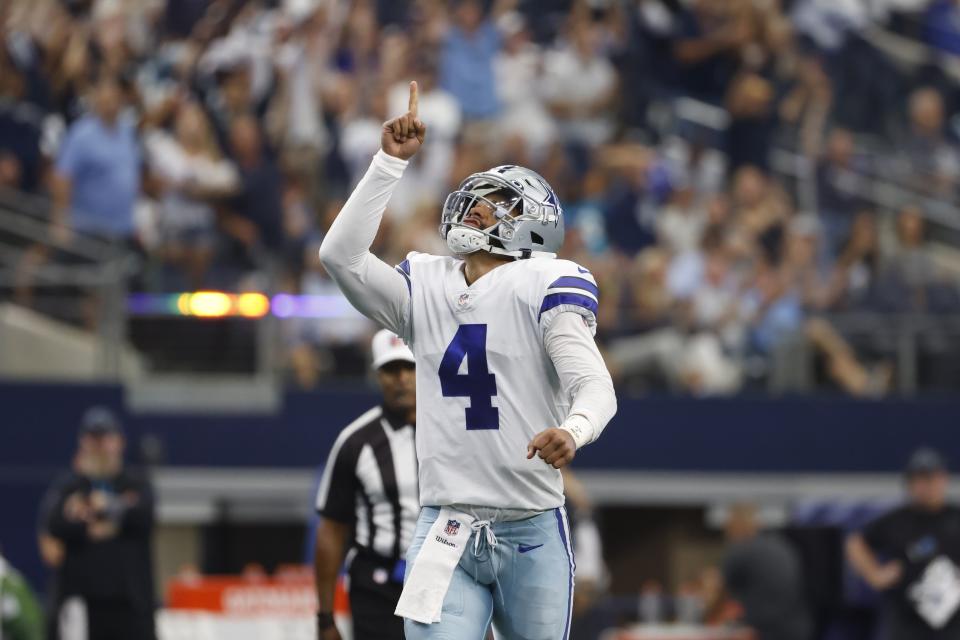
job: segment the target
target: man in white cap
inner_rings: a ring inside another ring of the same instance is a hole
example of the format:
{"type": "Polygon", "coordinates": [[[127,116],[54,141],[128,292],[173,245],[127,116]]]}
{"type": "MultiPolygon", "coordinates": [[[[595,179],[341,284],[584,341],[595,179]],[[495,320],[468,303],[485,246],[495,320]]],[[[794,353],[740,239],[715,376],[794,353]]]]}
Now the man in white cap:
{"type": "Polygon", "coordinates": [[[341,640],[333,619],[333,596],[338,573],[346,558],[349,574],[349,592],[355,638],[366,640],[403,639],[403,620],[393,615],[401,591],[405,566],[402,558],[412,539],[420,509],[415,441],[415,367],[413,354],[399,337],[387,330],[380,330],[372,340],[373,367],[383,396],[382,404],[367,411],[342,431],[330,452],[317,495],[317,509],[322,518],[317,534],[315,561],[318,596],[318,636],[320,640],[341,640]]]}

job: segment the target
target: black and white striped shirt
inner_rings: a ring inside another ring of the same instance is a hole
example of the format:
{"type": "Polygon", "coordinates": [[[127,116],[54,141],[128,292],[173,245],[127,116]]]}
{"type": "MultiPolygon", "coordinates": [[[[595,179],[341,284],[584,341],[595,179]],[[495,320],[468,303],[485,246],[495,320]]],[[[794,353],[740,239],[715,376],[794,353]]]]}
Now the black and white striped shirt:
{"type": "Polygon", "coordinates": [[[362,415],[342,431],[330,452],[317,494],[316,507],[321,516],[354,526],[353,546],[391,560],[399,560],[412,540],[420,508],[415,443],[415,429],[401,418],[376,406],[362,415]]]}

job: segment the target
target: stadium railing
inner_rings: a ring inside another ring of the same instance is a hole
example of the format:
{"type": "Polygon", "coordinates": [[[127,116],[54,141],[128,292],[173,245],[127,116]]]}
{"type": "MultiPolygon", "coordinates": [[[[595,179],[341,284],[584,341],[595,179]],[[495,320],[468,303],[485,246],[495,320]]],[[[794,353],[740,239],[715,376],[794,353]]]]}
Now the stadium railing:
{"type": "MultiPolygon", "coordinates": [[[[40,312],[52,331],[79,326],[87,328],[87,344],[80,350],[95,353],[88,374],[98,379],[120,379],[126,328],[124,305],[127,278],[137,267],[134,257],[91,235],[77,232],[69,246],[60,246],[48,234],[48,206],[43,199],[7,190],[0,190],[0,304],[4,305],[4,318],[29,316],[29,312],[18,308],[14,301],[18,291],[28,296],[34,309],[40,312]],[[46,256],[26,267],[26,258],[40,252],[46,256]]],[[[42,340],[44,329],[38,321],[32,328],[37,331],[36,339],[42,340]]],[[[0,328],[10,339],[12,328],[5,322],[0,328]]],[[[57,378],[56,362],[50,362],[50,373],[57,378]]],[[[73,333],[77,343],[85,341],[78,331],[73,333]]]]}

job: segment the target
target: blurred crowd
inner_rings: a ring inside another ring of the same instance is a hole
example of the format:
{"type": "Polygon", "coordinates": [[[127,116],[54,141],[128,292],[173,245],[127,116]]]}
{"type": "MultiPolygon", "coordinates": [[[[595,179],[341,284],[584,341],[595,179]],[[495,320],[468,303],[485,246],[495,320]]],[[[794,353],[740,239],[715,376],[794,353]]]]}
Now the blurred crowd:
{"type": "MultiPolygon", "coordinates": [[[[829,319],[833,312],[946,314],[960,311],[950,234],[929,222],[950,220],[960,184],[960,148],[957,135],[958,84],[937,60],[960,52],[960,3],[947,0],[493,0],[9,0],[0,4],[0,186],[51,196],[50,238],[67,248],[79,231],[137,251],[143,263],[133,286],[147,291],[268,290],[321,295],[337,291],[315,258],[318,242],[378,147],[381,122],[405,109],[407,82],[419,80],[421,116],[430,128],[426,145],[403,178],[374,250],[387,261],[400,262],[408,251],[446,252],[437,230],[441,199],[467,174],[502,163],[530,165],[556,187],[564,207],[568,239],[563,254],[589,267],[601,283],[600,333],[613,374],[624,386],[700,394],[728,394],[770,377],[773,358],[800,343],[812,348],[830,385],[856,395],[881,395],[891,388],[895,368],[882,348],[866,354],[829,319]],[[933,62],[906,68],[872,41],[877,31],[925,50],[933,62]],[[898,184],[907,198],[877,200],[872,183],[898,184]],[[791,175],[776,158],[779,151],[801,172],[791,175]]],[[[352,318],[287,322],[287,347],[293,380],[307,388],[327,374],[363,367],[357,352],[373,327],[352,318]]],[[[56,257],[49,248],[35,247],[21,259],[17,297],[31,303],[30,269],[56,257]]]]}

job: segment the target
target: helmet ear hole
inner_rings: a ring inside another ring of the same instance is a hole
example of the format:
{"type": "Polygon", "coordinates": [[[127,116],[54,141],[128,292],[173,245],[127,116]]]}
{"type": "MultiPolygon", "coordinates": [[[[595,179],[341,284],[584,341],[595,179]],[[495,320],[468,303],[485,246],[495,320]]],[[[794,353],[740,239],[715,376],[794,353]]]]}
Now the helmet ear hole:
{"type": "Polygon", "coordinates": [[[541,247],[544,243],[543,237],[535,232],[531,232],[531,241],[535,244],[541,245],[541,247]]]}

